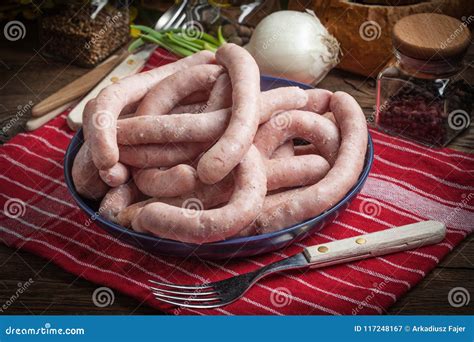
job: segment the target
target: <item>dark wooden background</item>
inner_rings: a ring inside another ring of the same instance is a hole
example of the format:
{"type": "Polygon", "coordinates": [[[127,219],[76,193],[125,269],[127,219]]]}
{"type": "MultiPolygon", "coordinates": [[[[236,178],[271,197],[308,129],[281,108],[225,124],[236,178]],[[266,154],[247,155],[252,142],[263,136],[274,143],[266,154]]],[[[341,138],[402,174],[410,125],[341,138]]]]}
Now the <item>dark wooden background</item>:
{"type": "MultiPolygon", "coordinates": [[[[31,277],[34,281],[30,288],[2,314],[160,314],[157,311],[126,296],[116,293],[114,304],[105,308],[97,308],[92,301],[92,293],[99,286],[82,279],[78,279],[46,260],[26,252],[15,250],[0,244],[0,307],[15,293],[19,282],[25,282],[31,277]]],[[[17,111],[17,106],[30,102],[37,103],[88,70],[43,57],[41,53],[41,47],[30,37],[36,34],[29,29],[27,36],[24,40],[13,42],[0,41],[0,126],[4,125],[17,111]]],[[[387,313],[392,314],[472,314],[474,297],[468,305],[458,308],[451,307],[448,302],[448,292],[454,287],[464,287],[474,296],[474,245],[472,236],[459,246],[415,288],[397,302],[387,313]]],[[[343,90],[353,95],[359,102],[368,116],[373,113],[375,81],[343,72],[335,69],[319,86],[332,90],[343,90]]],[[[474,152],[474,123],[449,146],[456,149],[470,152],[474,152]]],[[[15,127],[10,130],[8,136],[0,136],[1,141],[6,141],[21,130],[28,117],[21,118],[15,127]]],[[[469,79],[474,80],[472,69],[468,69],[469,79]]],[[[470,53],[468,60],[472,61],[474,53],[470,53]]],[[[465,179],[472,184],[472,179],[465,179]]]]}

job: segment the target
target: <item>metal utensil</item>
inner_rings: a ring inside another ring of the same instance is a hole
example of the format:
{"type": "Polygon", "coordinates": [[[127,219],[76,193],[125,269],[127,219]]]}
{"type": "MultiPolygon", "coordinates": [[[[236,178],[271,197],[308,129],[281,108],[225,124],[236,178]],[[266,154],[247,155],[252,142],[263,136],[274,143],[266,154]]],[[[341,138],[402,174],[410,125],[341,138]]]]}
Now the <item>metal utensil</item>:
{"type": "Polygon", "coordinates": [[[209,1],[203,0],[195,2],[190,10],[188,10],[188,16],[190,20],[195,21],[200,21],[204,20],[212,24],[216,23],[221,17],[220,7],[211,5],[209,1]]]}
{"type": "Polygon", "coordinates": [[[154,280],[148,280],[154,285],[150,287],[156,299],[171,304],[188,308],[214,308],[227,305],[242,297],[247,290],[260,279],[270,274],[287,270],[303,268],[317,268],[354,261],[416,248],[440,242],[445,237],[446,229],[443,223],[435,221],[425,221],[377,232],[304,248],[303,252],[265,266],[255,271],[212,283],[193,286],[159,282],[154,280]]]}
{"type": "Polygon", "coordinates": [[[244,20],[257,6],[261,5],[262,1],[260,0],[259,0],[249,4],[242,4],[240,8],[242,12],[239,17],[238,19],[238,23],[241,24],[242,24],[244,20]]]}
{"type": "Polygon", "coordinates": [[[175,23],[180,20],[179,19],[184,11],[186,6],[187,6],[188,0],[184,0],[174,5],[170,8],[160,17],[155,25],[155,30],[174,28],[180,25],[175,23]]]}
{"type": "Polygon", "coordinates": [[[92,0],[91,3],[92,8],[94,8],[94,10],[90,17],[91,17],[92,20],[96,20],[95,19],[100,11],[107,5],[108,1],[109,0],[92,0]]]}
{"type": "MultiPolygon", "coordinates": [[[[79,102],[73,110],[68,115],[67,120],[68,126],[73,130],[79,129],[82,125],[82,114],[88,101],[96,97],[102,89],[124,77],[134,74],[140,71],[143,67],[156,48],[156,46],[152,44],[147,44],[147,45],[135,53],[130,55],[119,64],[79,102]]],[[[158,19],[154,27],[155,30],[159,30],[171,28],[179,28],[186,20],[186,16],[185,9],[189,0],[183,0],[183,1],[172,6],[158,19]]]]}
{"type": "Polygon", "coordinates": [[[28,120],[25,125],[25,130],[28,131],[33,131],[39,128],[59,115],[67,109],[75,106],[78,102],[78,100],[72,100],[72,101],[65,103],[45,114],[39,117],[33,117],[28,120]]]}

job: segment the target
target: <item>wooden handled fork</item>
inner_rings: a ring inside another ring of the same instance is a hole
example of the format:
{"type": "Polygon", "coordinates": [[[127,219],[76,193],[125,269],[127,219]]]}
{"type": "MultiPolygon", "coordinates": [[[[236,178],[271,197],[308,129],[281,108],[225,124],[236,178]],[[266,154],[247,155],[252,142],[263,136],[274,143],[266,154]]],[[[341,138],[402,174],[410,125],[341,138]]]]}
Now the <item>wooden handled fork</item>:
{"type": "Polygon", "coordinates": [[[272,273],[293,269],[306,268],[317,268],[359,260],[412,249],[440,242],[445,237],[446,229],[443,223],[435,221],[425,221],[372,233],[304,248],[303,252],[265,266],[255,271],[212,283],[193,286],[166,283],[149,280],[154,285],[150,287],[157,300],[187,308],[214,308],[227,305],[242,297],[247,290],[260,279],[272,273]]]}

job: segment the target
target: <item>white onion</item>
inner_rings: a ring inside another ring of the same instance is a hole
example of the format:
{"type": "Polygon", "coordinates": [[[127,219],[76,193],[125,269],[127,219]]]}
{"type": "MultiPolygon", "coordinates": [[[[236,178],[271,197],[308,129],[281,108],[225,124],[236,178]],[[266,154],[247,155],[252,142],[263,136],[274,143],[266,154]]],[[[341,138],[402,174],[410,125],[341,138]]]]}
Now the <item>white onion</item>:
{"type": "Polygon", "coordinates": [[[339,61],[339,43],[326,29],[312,11],[307,10],[308,13],[293,11],[281,11],[275,12],[263,19],[257,26],[246,48],[254,57],[262,74],[282,77],[301,82],[315,84],[321,81],[326,75],[339,61]]]}

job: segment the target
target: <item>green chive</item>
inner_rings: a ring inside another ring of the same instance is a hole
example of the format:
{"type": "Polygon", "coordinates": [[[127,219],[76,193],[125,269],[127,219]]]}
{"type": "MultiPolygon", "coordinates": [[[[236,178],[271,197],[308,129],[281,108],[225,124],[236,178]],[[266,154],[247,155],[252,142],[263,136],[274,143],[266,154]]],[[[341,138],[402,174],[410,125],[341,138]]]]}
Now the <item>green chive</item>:
{"type": "Polygon", "coordinates": [[[139,30],[145,33],[150,34],[154,36],[156,35],[160,35],[161,36],[160,32],[157,31],[149,27],[142,25],[131,25],[131,27],[139,30]]]}
{"type": "Polygon", "coordinates": [[[129,51],[135,50],[146,42],[153,43],[164,48],[177,55],[182,57],[191,55],[196,52],[203,50],[216,51],[218,47],[226,42],[222,34],[222,28],[219,26],[218,33],[218,39],[204,32],[199,32],[199,37],[194,38],[189,36],[185,29],[181,28],[175,29],[169,29],[157,31],[149,27],[141,25],[131,25],[131,28],[138,29],[141,33],[141,37],[130,44],[129,51]]]}
{"type": "Polygon", "coordinates": [[[204,49],[213,52],[217,51],[217,47],[215,47],[208,43],[205,43],[204,45],[204,49]]]}
{"type": "Polygon", "coordinates": [[[220,46],[220,42],[214,37],[209,34],[203,32],[201,38],[201,39],[210,43],[216,46],[220,46]]]}
{"type": "Polygon", "coordinates": [[[173,46],[163,39],[157,39],[157,38],[150,35],[146,35],[142,36],[142,38],[147,41],[154,43],[162,47],[179,56],[184,57],[192,55],[194,52],[191,51],[187,49],[177,46],[173,46]]]}
{"type": "Polygon", "coordinates": [[[129,45],[128,50],[129,52],[133,52],[134,51],[145,43],[143,39],[141,38],[139,38],[135,40],[129,45]]]}
{"type": "Polygon", "coordinates": [[[217,32],[218,42],[219,40],[219,46],[226,43],[226,41],[224,37],[223,38],[222,30],[222,26],[219,26],[217,32]]]}
{"type": "Polygon", "coordinates": [[[169,39],[174,43],[178,45],[193,51],[196,52],[200,51],[201,49],[199,45],[196,46],[196,45],[184,38],[181,38],[171,33],[167,33],[166,36],[169,39]]]}

